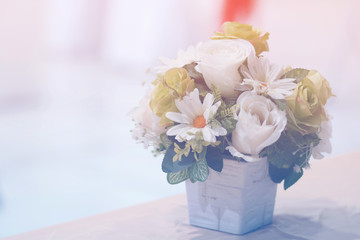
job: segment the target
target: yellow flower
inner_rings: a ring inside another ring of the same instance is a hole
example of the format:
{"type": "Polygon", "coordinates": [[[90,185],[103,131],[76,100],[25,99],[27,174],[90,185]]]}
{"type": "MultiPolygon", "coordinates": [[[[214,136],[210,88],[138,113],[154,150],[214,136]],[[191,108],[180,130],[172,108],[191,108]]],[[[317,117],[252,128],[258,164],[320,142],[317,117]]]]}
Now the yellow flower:
{"type": "Polygon", "coordinates": [[[186,95],[186,93],[194,90],[195,86],[194,80],[190,78],[187,72],[184,68],[172,68],[166,72],[163,76],[159,78],[154,81],[155,88],[152,93],[150,103],[150,107],[155,114],[160,117],[160,126],[168,126],[174,123],[165,116],[167,112],[179,112],[175,104],[175,99],[181,98],[186,95]]]}
{"type": "Polygon", "coordinates": [[[258,29],[248,24],[242,24],[235,22],[225,22],[222,27],[223,31],[224,32],[214,32],[215,36],[211,37],[211,39],[236,39],[238,38],[248,40],[254,47],[257,55],[264,51],[268,51],[269,49],[267,41],[269,38],[269,33],[265,33],[265,34],[261,36],[261,31],[258,29]]]}
{"type": "Polygon", "coordinates": [[[333,96],[330,86],[327,80],[318,72],[314,70],[313,70],[309,72],[306,78],[308,78],[314,84],[314,88],[313,90],[318,93],[317,94],[319,98],[322,105],[325,105],[327,101],[330,96],[333,96]]]}
{"type": "Polygon", "coordinates": [[[315,70],[312,70],[299,82],[297,87],[292,95],[286,99],[288,104],[288,109],[287,111],[289,123],[288,127],[294,127],[299,130],[304,134],[314,132],[320,127],[322,121],[327,120],[326,111],[325,113],[324,107],[329,97],[333,95],[330,88],[328,81],[315,70]]]}

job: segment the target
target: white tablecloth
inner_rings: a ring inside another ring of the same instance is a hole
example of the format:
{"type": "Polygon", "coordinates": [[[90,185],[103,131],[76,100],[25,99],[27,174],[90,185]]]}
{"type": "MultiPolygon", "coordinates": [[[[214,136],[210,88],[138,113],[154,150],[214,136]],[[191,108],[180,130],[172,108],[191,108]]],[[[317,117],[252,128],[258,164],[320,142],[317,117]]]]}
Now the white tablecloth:
{"type": "Polygon", "coordinates": [[[291,188],[284,192],[279,184],[273,223],[272,224],[254,232],[241,236],[228,234],[190,226],[188,222],[186,196],[180,195],[91,217],[22,234],[4,239],[9,240],[91,240],[157,239],[169,239],[173,240],[178,239],[206,240],[213,239],[274,239],[278,240],[287,239],[355,240],[360,238],[360,189],[359,185],[360,179],[360,151],[349,154],[313,162],[311,169],[306,170],[302,179],[291,188]]]}

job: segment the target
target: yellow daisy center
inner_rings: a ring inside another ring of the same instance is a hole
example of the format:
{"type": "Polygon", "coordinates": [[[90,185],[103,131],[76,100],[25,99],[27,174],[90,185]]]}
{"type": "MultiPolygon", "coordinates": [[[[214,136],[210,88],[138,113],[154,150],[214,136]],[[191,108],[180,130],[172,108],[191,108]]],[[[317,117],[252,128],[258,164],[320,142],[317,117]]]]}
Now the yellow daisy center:
{"type": "Polygon", "coordinates": [[[194,119],[193,124],[194,127],[199,128],[204,128],[206,125],[206,121],[203,115],[199,115],[201,116],[198,116],[194,119]]]}
{"type": "Polygon", "coordinates": [[[261,83],[260,86],[260,90],[263,90],[264,87],[267,87],[267,83],[261,83]]]}

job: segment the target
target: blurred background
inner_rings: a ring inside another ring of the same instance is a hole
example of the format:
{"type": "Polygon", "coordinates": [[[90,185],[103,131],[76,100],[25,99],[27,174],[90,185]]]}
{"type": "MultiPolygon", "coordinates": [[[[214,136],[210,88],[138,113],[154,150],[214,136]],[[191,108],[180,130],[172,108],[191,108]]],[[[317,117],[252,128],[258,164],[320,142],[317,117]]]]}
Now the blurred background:
{"type": "Polygon", "coordinates": [[[359,137],[360,110],[358,97],[360,86],[359,71],[360,57],[360,2],[355,0],[344,1],[340,0],[324,1],[301,0],[296,1],[278,0],[269,1],[241,0],[208,1],[174,0],[132,1],[116,0],[0,0],[0,238],[108,211],[141,203],[184,192],[184,185],[172,186],[166,182],[166,175],[161,172],[161,158],[154,158],[151,153],[135,143],[130,134],[133,124],[128,115],[129,111],[138,104],[145,91],[141,84],[145,81],[150,81],[155,77],[147,71],[157,65],[159,56],[175,57],[178,50],[208,39],[214,31],[219,30],[223,21],[232,20],[252,24],[270,33],[270,57],[274,63],[318,70],[328,79],[337,97],[330,100],[327,107],[333,118],[333,155],[360,150],[359,137]]]}

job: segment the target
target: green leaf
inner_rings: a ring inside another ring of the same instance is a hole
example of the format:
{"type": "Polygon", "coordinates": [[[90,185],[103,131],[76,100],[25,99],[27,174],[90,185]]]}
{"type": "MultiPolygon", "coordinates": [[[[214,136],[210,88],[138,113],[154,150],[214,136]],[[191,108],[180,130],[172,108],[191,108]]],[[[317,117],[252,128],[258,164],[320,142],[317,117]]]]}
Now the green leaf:
{"type": "Polygon", "coordinates": [[[296,80],[296,82],[300,82],[302,79],[306,77],[309,72],[309,70],[300,68],[296,68],[294,69],[293,69],[285,73],[282,78],[295,78],[296,80]]]}
{"type": "Polygon", "coordinates": [[[219,112],[220,118],[225,118],[229,117],[233,118],[234,114],[234,113],[236,110],[236,105],[235,107],[233,106],[231,107],[226,107],[222,110],[219,112]]]}
{"type": "Polygon", "coordinates": [[[221,126],[225,128],[227,132],[227,134],[229,134],[236,128],[237,120],[232,117],[228,117],[221,120],[221,126]]]}
{"type": "Polygon", "coordinates": [[[306,143],[306,144],[310,146],[311,144],[314,147],[318,145],[320,143],[320,139],[317,134],[313,133],[309,134],[308,134],[304,136],[306,143]]]}
{"type": "Polygon", "coordinates": [[[286,178],[290,171],[290,168],[279,168],[275,166],[270,163],[269,166],[269,173],[270,177],[274,183],[279,183],[286,178]]]}
{"type": "Polygon", "coordinates": [[[204,147],[202,152],[200,152],[199,157],[200,162],[202,160],[206,160],[206,156],[207,150],[208,147],[204,147]]]}
{"type": "Polygon", "coordinates": [[[296,147],[292,146],[287,137],[282,134],[279,139],[276,143],[265,148],[260,152],[259,156],[262,157],[267,157],[267,158],[270,163],[278,168],[288,168],[293,164],[293,160],[294,156],[293,156],[292,152],[296,150],[296,147]]]}
{"type": "Polygon", "coordinates": [[[223,158],[221,153],[218,148],[212,147],[213,146],[208,146],[206,154],[206,160],[209,167],[218,172],[221,172],[223,168],[223,158]]]}
{"type": "Polygon", "coordinates": [[[195,183],[197,181],[191,176],[189,176],[189,178],[191,182],[191,183],[195,183]]]}
{"type": "Polygon", "coordinates": [[[225,137],[221,136],[219,138],[218,136],[218,141],[219,139],[220,143],[217,147],[217,148],[220,153],[224,153],[228,144],[225,137]]]}
{"type": "Polygon", "coordinates": [[[189,178],[188,171],[187,169],[184,169],[178,172],[170,173],[167,174],[167,179],[168,183],[173,184],[177,184],[186,180],[189,178]]]}
{"type": "Polygon", "coordinates": [[[279,183],[284,179],[284,188],[286,189],[293,185],[298,179],[302,176],[303,172],[302,168],[308,166],[311,155],[312,148],[318,144],[320,140],[316,134],[311,134],[303,135],[299,132],[290,130],[285,130],[281,135],[277,142],[265,148],[258,154],[262,157],[267,157],[269,163],[269,174],[271,178],[274,182],[279,183]],[[300,169],[299,172],[294,171],[294,166],[298,165],[300,169]]]}
{"type": "Polygon", "coordinates": [[[282,133],[278,141],[262,150],[259,155],[262,157],[267,157],[270,163],[279,168],[288,168],[296,164],[302,167],[307,165],[309,159],[311,154],[312,147],[317,145],[319,141],[318,135],[314,134],[308,134],[303,136],[302,134],[296,131],[291,131],[287,130],[282,133]]]}
{"type": "Polygon", "coordinates": [[[284,184],[284,188],[285,190],[292,186],[294,184],[302,177],[303,173],[303,169],[301,167],[299,172],[297,172],[293,169],[287,176],[285,179],[284,184]]]}
{"type": "MultiPolygon", "coordinates": [[[[167,173],[174,172],[178,172],[189,167],[195,163],[196,161],[194,155],[195,154],[190,154],[187,156],[182,156],[181,161],[178,160],[174,162],[173,159],[176,154],[175,150],[174,149],[174,144],[172,144],[167,150],[164,156],[164,158],[162,164],[162,168],[163,172],[167,173]]],[[[185,143],[181,143],[177,142],[177,143],[180,147],[184,147],[185,143]]]]}
{"type": "Polygon", "coordinates": [[[193,179],[198,181],[203,182],[208,178],[209,173],[209,169],[207,163],[205,159],[204,159],[197,161],[195,164],[190,167],[188,171],[189,173],[190,179],[193,179]]]}

